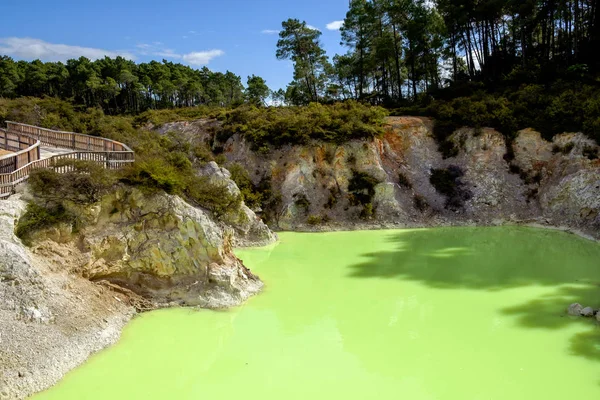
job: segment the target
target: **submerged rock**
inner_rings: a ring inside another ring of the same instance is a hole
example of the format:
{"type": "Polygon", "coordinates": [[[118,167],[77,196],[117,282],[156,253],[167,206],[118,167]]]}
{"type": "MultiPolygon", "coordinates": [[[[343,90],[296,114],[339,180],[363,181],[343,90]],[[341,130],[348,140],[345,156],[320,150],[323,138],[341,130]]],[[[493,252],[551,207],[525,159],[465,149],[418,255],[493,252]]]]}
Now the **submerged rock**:
{"type": "Polygon", "coordinates": [[[594,309],[590,307],[586,307],[581,310],[581,315],[585,317],[593,317],[594,315],[594,309]]]}
{"type": "Polygon", "coordinates": [[[581,304],[577,303],[572,303],[568,308],[568,314],[574,316],[580,316],[583,309],[583,307],[581,304]]]}

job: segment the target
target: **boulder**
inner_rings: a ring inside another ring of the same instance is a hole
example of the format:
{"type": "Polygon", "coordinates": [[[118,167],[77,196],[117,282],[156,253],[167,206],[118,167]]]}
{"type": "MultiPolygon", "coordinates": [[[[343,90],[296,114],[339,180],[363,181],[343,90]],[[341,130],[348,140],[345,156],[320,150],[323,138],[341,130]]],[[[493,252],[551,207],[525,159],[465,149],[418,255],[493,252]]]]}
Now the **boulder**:
{"type": "Polygon", "coordinates": [[[581,310],[581,315],[585,317],[593,317],[594,315],[594,310],[590,307],[586,307],[581,310]]]}
{"type": "Polygon", "coordinates": [[[578,316],[580,316],[583,309],[583,307],[578,303],[574,303],[570,305],[567,310],[569,315],[578,316]]]}

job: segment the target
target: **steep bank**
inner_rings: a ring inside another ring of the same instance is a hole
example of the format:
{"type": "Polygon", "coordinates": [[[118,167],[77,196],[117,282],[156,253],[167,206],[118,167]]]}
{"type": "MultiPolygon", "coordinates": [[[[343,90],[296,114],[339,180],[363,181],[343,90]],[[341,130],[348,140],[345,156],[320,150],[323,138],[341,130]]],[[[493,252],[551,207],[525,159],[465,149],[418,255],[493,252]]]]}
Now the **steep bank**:
{"type": "Polygon", "coordinates": [[[14,235],[15,223],[24,212],[28,195],[17,195],[0,202],[0,355],[0,399],[22,398],[53,385],[68,371],[85,361],[89,355],[115,342],[129,319],[142,310],[174,305],[194,305],[213,308],[236,306],[259,291],[263,285],[259,278],[252,274],[231,251],[237,232],[243,232],[243,243],[266,243],[274,241],[276,237],[252,213],[241,210],[248,218],[241,226],[219,222],[204,210],[191,206],[178,197],[163,194],[147,195],[134,188],[122,187],[103,197],[99,203],[82,207],[78,212],[85,216],[86,225],[76,230],[66,223],[37,232],[31,238],[31,246],[27,247],[14,235]]]}
{"type": "MultiPolygon", "coordinates": [[[[250,144],[240,135],[235,135],[222,144],[225,156],[230,163],[238,163],[246,168],[255,185],[268,180],[276,199],[270,225],[282,230],[318,230],[416,226],[479,225],[510,223],[527,223],[570,228],[600,239],[600,161],[597,157],[598,146],[582,134],[568,133],[557,135],[552,143],[542,139],[539,133],[525,128],[510,145],[499,132],[489,128],[477,129],[464,128],[455,132],[452,139],[458,150],[457,156],[444,159],[433,136],[433,122],[425,118],[405,117],[390,117],[385,135],[375,140],[354,140],[341,145],[317,142],[302,146],[287,146],[260,153],[252,151],[250,144]]],[[[203,121],[171,123],[158,128],[160,132],[174,131],[194,142],[214,143],[215,121],[203,121]]]]}

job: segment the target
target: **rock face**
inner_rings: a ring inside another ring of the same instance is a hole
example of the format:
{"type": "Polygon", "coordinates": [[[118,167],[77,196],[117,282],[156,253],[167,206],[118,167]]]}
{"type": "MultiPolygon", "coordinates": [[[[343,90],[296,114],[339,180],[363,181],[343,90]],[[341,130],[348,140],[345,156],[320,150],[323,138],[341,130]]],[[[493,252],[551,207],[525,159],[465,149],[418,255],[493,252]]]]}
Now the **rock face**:
{"type": "Polygon", "coordinates": [[[53,385],[69,370],[80,364],[91,354],[115,342],[122,328],[137,310],[173,305],[195,305],[213,309],[238,305],[261,289],[263,283],[245,267],[232,251],[236,232],[243,232],[254,243],[260,239],[267,243],[276,239],[267,227],[256,222],[239,225],[237,221],[229,221],[236,229],[213,221],[207,213],[186,203],[178,197],[161,194],[149,196],[136,189],[122,187],[91,206],[71,206],[85,222],[77,232],[65,224],[38,232],[32,238],[32,248],[25,247],[13,233],[16,222],[25,209],[26,203],[18,194],[0,203],[0,398],[22,398],[53,385]]]}
{"type": "MultiPolygon", "coordinates": [[[[264,246],[276,242],[277,237],[252,210],[243,203],[239,210],[231,210],[224,216],[223,221],[226,225],[234,230],[233,242],[236,247],[264,246]]],[[[225,186],[231,195],[240,196],[240,190],[231,178],[231,174],[227,169],[219,167],[214,161],[208,163],[198,171],[199,175],[208,177],[213,184],[225,186]]]]}
{"type": "Polygon", "coordinates": [[[14,223],[25,209],[25,202],[17,195],[0,202],[0,399],[21,398],[55,384],[66,372],[80,364],[91,354],[113,343],[118,339],[121,329],[134,313],[134,308],[129,305],[129,297],[93,283],[77,275],[69,274],[66,269],[32,253],[13,235],[14,223]]]}
{"type": "Polygon", "coordinates": [[[239,304],[260,290],[263,283],[242,265],[232,252],[234,232],[231,228],[223,228],[213,221],[207,213],[186,203],[178,197],[161,194],[148,196],[136,189],[122,188],[102,199],[101,203],[75,211],[79,215],[86,215],[87,220],[82,229],[75,233],[67,226],[61,226],[40,232],[35,239],[34,252],[63,265],[69,265],[72,271],[80,274],[93,281],[105,280],[118,285],[159,303],[191,305],[213,308],[221,308],[239,304]],[[229,279],[212,279],[224,276],[229,279]]]}
{"type": "MultiPolygon", "coordinates": [[[[506,162],[507,144],[503,136],[493,129],[460,129],[450,138],[459,150],[456,156],[444,160],[432,135],[432,122],[426,118],[404,117],[390,117],[385,135],[375,140],[357,140],[340,145],[316,142],[305,146],[285,146],[263,155],[252,151],[249,144],[239,135],[232,136],[224,145],[225,155],[230,162],[237,162],[245,167],[256,184],[265,179],[270,179],[273,192],[279,196],[274,220],[269,221],[270,226],[286,230],[320,230],[389,227],[525,223],[560,226],[579,231],[600,239],[600,160],[588,156],[598,151],[598,146],[581,134],[557,135],[552,143],[542,139],[539,133],[529,129],[520,131],[512,144],[514,159],[506,162]],[[365,215],[363,208],[353,203],[349,187],[354,171],[367,174],[377,182],[370,200],[374,213],[365,215]],[[432,170],[448,170],[462,173],[454,196],[439,192],[431,183],[432,170]]],[[[192,123],[171,123],[167,129],[210,143],[216,122],[200,121],[192,123]]]]}

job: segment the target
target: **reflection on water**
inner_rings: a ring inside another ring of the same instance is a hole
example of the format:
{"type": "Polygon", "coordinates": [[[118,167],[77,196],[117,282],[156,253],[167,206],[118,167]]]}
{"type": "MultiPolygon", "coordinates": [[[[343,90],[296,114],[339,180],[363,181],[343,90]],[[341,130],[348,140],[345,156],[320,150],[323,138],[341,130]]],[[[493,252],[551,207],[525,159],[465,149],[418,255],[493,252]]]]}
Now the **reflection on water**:
{"type": "Polygon", "coordinates": [[[600,330],[593,321],[566,317],[563,310],[573,301],[600,307],[600,246],[568,234],[525,228],[453,228],[441,229],[310,234],[281,234],[281,244],[264,249],[243,250],[238,254],[267,284],[264,292],[244,306],[227,312],[164,310],[145,315],[130,324],[119,345],[92,358],[88,364],[70,374],[59,386],[35,398],[44,399],[196,399],[203,398],[298,399],[367,398],[444,399],[539,399],[600,398],[600,330]]]}

